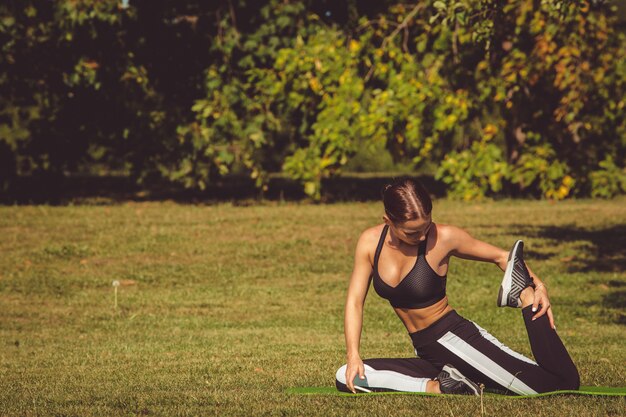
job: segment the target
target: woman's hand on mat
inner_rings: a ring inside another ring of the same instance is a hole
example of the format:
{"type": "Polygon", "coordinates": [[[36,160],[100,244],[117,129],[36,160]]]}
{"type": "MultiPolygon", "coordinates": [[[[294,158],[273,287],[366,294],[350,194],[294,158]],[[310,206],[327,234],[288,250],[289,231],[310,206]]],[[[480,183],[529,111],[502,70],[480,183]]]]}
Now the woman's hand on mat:
{"type": "Polygon", "coordinates": [[[532,318],[533,321],[547,313],[550,325],[553,329],[557,329],[555,327],[553,314],[550,302],[545,285],[542,284],[536,288],[534,292],[534,299],[532,307],[532,311],[537,313],[532,318]],[[541,306],[541,309],[538,307],[541,306]]]}
{"type": "Polygon", "coordinates": [[[357,358],[348,359],[346,370],[346,384],[348,388],[351,392],[356,393],[354,386],[354,378],[358,375],[360,379],[365,379],[365,371],[363,362],[360,357],[355,357],[357,358]]]}

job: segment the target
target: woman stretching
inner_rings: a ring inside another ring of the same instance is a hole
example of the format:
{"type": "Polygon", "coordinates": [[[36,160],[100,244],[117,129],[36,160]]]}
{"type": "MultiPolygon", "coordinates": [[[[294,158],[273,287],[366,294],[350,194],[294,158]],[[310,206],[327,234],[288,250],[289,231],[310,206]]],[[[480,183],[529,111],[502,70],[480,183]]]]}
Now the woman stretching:
{"type": "Polygon", "coordinates": [[[385,213],[383,224],[365,230],[358,240],[345,310],[345,334],[347,349],[347,363],[336,372],[336,385],[340,391],[404,391],[479,395],[478,384],[484,384],[487,390],[524,395],[566,389],[579,389],[579,375],[556,331],[546,287],[539,278],[528,269],[523,260],[523,242],[517,241],[510,253],[474,238],[458,227],[434,223],[431,218],[432,202],[427,192],[418,181],[404,179],[387,186],[383,193],[385,213]],[[450,256],[494,263],[505,272],[498,298],[498,306],[521,308],[535,362],[509,349],[481,327],[457,314],[448,303],[446,295],[446,277],[450,256]],[[388,300],[408,331],[418,358],[360,360],[359,349],[364,303],[371,278],[376,293],[388,300]]]}

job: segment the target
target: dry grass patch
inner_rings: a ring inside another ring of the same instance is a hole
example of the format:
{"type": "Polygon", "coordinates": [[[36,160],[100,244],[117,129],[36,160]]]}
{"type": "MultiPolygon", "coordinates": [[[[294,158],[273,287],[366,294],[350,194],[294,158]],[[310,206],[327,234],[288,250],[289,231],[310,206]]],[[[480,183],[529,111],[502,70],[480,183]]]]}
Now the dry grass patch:
{"type": "MultiPolygon", "coordinates": [[[[343,415],[480,415],[480,404],[473,398],[372,397],[368,398],[305,397],[284,394],[286,387],[332,385],[335,370],[344,362],[343,305],[356,240],[363,229],[381,221],[380,204],[291,205],[272,204],[247,207],[179,205],[167,202],[96,207],[0,207],[0,406],[2,415],[343,415]],[[113,309],[113,279],[132,283],[118,288],[118,309],[113,309]]],[[[625,199],[612,201],[572,201],[555,204],[538,201],[503,201],[495,203],[435,202],[434,221],[462,226],[477,237],[507,249],[517,237],[525,239],[529,263],[550,287],[559,332],[579,367],[584,385],[625,386],[624,305],[626,286],[625,199]]],[[[474,320],[512,348],[531,355],[519,312],[495,308],[495,296],[501,275],[495,266],[454,259],[449,270],[448,287],[451,304],[462,314],[474,320]]],[[[485,399],[486,415],[626,415],[625,399],[558,397],[538,400],[485,399]]],[[[366,304],[362,346],[363,357],[412,356],[411,341],[389,305],[371,290],[366,304]]]]}

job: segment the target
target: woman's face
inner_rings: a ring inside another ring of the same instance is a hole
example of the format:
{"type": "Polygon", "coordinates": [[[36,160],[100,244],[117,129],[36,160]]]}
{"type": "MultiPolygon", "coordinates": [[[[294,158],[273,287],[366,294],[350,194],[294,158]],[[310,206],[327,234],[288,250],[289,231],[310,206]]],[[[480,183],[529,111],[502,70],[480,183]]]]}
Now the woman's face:
{"type": "Polygon", "coordinates": [[[432,225],[432,219],[430,213],[428,216],[400,223],[395,223],[386,218],[385,221],[390,227],[395,236],[402,241],[410,245],[415,245],[424,240],[425,240],[429,230],[432,225]]]}

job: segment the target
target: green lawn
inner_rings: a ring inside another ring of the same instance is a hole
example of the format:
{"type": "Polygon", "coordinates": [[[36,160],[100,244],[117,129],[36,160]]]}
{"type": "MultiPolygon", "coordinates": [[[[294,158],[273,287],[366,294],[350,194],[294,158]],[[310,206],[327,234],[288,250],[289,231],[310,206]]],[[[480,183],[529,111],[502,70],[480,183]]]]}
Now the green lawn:
{"type": "MultiPolygon", "coordinates": [[[[356,240],[361,230],[380,221],[381,204],[363,203],[324,205],[271,204],[247,207],[183,205],[166,202],[101,206],[52,206],[0,207],[0,416],[54,415],[407,415],[481,415],[479,399],[471,398],[393,396],[358,398],[287,395],[287,387],[333,385],[335,370],[344,362],[343,305],[356,240]],[[113,280],[120,280],[117,311],[114,307],[113,280]]],[[[626,386],[626,272],[626,199],[603,201],[463,203],[443,200],[435,202],[434,221],[462,226],[476,237],[508,249],[516,238],[525,239],[527,263],[549,285],[558,330],[580,371],[583,385],[626,386]]],[[[494,265],[453,259],[448,276],[449,299],[455,308],[517,351],[531,355],[519,310],[495,308],[501,273],[494,265]]],[[[525,400],[484,398],[486,415],[626,415],[626,398],[562,397],[525,400]]],[[[361,357],[410,357],[413,351],[408,335],[388,304],[371,290],[366,303],[361,357]]]]}

